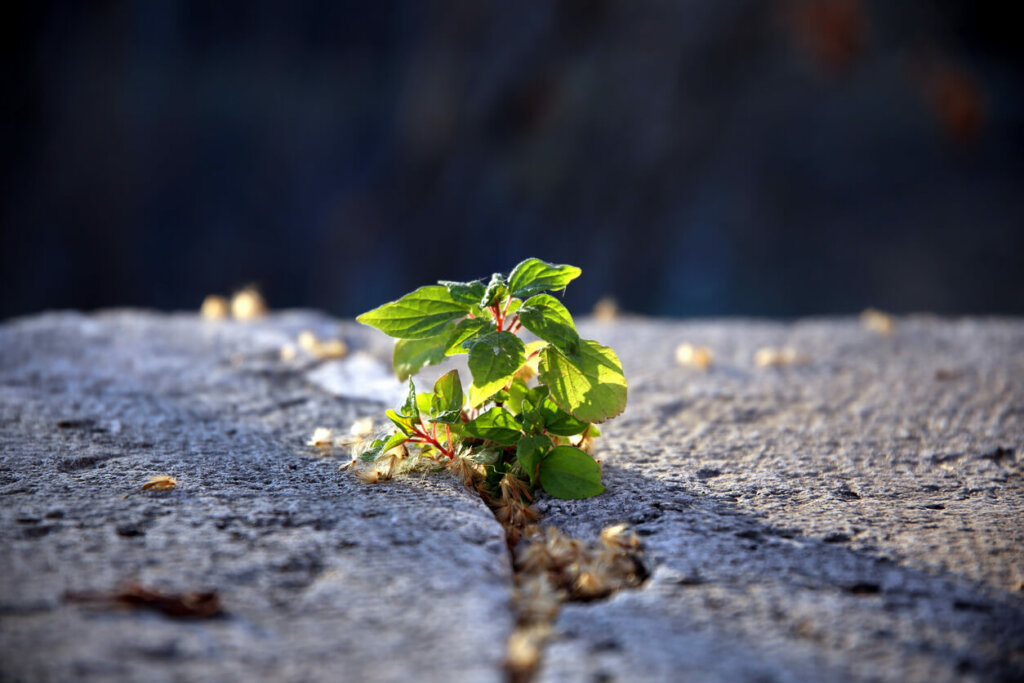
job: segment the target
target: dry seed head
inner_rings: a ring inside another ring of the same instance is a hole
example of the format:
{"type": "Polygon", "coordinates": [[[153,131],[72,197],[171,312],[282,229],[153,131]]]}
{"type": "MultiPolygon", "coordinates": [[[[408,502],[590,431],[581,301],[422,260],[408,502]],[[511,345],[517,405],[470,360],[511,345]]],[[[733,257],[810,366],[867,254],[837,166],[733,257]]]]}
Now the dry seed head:
{"type": "Polygon", "coordinates": [[[388,481],[402,470],[409,453],[404,444],[391,449],[383,457],[378,459],[376,463],[376,468],[380,477],[388,481]]]}
{"type": "Polygon", "coordinates": [[[592,313],[593,318],[599,322],[609,322],[617,318],[619,314],[619,309],[616,299],[609,297],[604,297],[595,303],[592,313]]]}
{"type": "Polygon", "coordinates": [[[217,320],[226,318],[229,311],[229,303],[225,297],[217,295],[209,295],[203,300],[200,311],[201,317],[208,320],[217,320]]]}
{"type": "Polygon", "coordinates": [[[512,676],[512,680],[527,680],[538,666],[541,652],[544,643],[550,635],[550,626],[543,624],[538,624],[525,627],[517,628],[510,636],[507,643],[505,666],[512,676]]]}
{"type": "Polygon", "coordinates": [[[677,347],[675,354],[677,363],[684,366],[705,370],[710,367],[713,361],[713,354],[709,347],[703,346],[695,346],[688,343],[684,343],[677,347]]]}
{"type": "Polygon", "coordinates": [[[547,550],[545,542],[532,542],[527,544],[523,549],[516,553],[516,568],[527,574],[536,574],[547,570],[551,564],[551,558],[547,550]]]}
{"type": "Polygon", "coordinates": [[[146,491],[162,491],[172,489],[178,484],[174,477],[166,475],[158,475],[156,476],[152,476],[146,483],[142,485],[141,490],[146,491]]]}
{"type": "Polygon", "coordinates": [[[868,308],[861,313],[860,318],[861,325],[865,328],[880,335],[887,336],[893,333],[895,326],[895,321],[892,316],[879,310],[872,308],[868,308]]]}
{"type": "Polygon", "coordinates": [[[622,551],[631,552],[638,552],[640,548],[640,541],[639,537],[635,532],[631,530],[627,524],[622,523],[606,527],[600,532],[600,538],[603,545],[610,550],[616,552],[622,551]]]}
{"type": "Polygon", "coordinates": [[[356,420],[350,427],[348,435],[340,435],[335,438],[334,445],[340,448],[351,446],[353,457],[357,457],[365,448],[368,443],[374,435],[374,424],[372,418],[366,417],[356,420]]]}
{"type": "Polygon", "coordinates": [[[589,434],[589,428],[588,431],[582,434],[569,437],[570,444],[592,455],[594,450],[596,437],[589,434]]]}
{"type": "Polygon", "coordinates": [[[477,464],[462,456],[457,456],[447,464],[449,471],[460,481],[466,486],[472,488],[477,480],[482,479],[483,473],[477,464]]]}
{"type": "Polygon", "coordinates": [[[532,497],[525,482],[516,476],[506,473],[500,481],[499,486],[503,500],[510,505],[517,503],[521,504],[525,500],[532,501],[532,497]]]}
{"type": "Polygon", "coordinates": [[[322,340],[316,348],[314,355],[321,359],[334,359],[341,358],[347,355],[348,349],[347,345],[342,340],[336,339],[322,340]]]}
{"type": "Polygon", "coordinates": [[[514,591],[514,597],[516,609],[520,623],[544,622],[553,619],[557,614],[559,606],[565,600],[565,594],[557,590],[548,579],[545,574],[534,574],[526,577],[514,591]]]}
{"type": "Polygon", "coordinates": [[[318,341],[313,332],[309,330],[304,330],[297,336],[297,343],[300,348],[308,352],[312,352],[317,345],[318,341]]]}
{"type": "Polygon", "coordinates": [[[334,435],[332,430],[324,427],[317,427],[310,438],[305,445],[323,450],[327,450],[331,448],[334,442],[334,435]]]}
{"type": "Polygon", "coordinates": [[[319,359],[325,359],[340,358],[347,355],[348,349],[347,345],[341,340],[337,339],[322,340],[317,338],[313,332],[309,330],[304,330],[297,336],[297,343],[300,348],[307,353],[319,359]]]}
{"type": "Polygon", "coordinates": [[[255,287],[249,286],[234,294],[231,301],[231,313],[234,318],[240,320],[249,320],[265,316],[268,312],[268,308],[265,301],[259,292],[255,287]]]}
{"type": "Polygon", "coordinates": [[[578,597],[587,599],[599,597],[609,594],[614,588],[607,580],[608,577],[599,573],[587,571],[583,571],[578,574],[573,582],[572,587],[573,595],[578,597]]]}
{"type": "Polygon", "coordinates": [[[357,466],[351,469],[355,477],[360,481],[364,483],[371,484],[377,483],[379,479],[377,468],[375,466],[371,467],[361,467],[357,466]]]}
{"type": "Polygon", "coordinates": [[[765,347],[757,350],[754,356],[754,363],[760,367],[780,367],[805,364],[809,362],[809,358],[804,354],[794,349],[787,347],[777,348],[769,347],[765,347]]]}
{"type": "Polygon", "coordinates": [[[570,537],[554,527],[548,527],[545,532],[544,544],[549,558],[549,569],[561,569],[576,561],[580,556],[584,546],[581,541],[570,537]]]}
{"type": "Polygon", "coordinates": [[[356,436],[368,436],[374,433],[374,423],[372,417],[363,417],[354,421],[349,430],[351,435],[356,436]]]}

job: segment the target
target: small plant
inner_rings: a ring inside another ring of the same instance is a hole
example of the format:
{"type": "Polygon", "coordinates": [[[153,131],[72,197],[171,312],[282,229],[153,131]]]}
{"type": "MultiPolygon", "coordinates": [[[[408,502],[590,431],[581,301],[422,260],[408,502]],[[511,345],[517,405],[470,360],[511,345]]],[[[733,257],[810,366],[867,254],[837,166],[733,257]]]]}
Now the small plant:
{"type": "Polygon", "coordinates": [[[403,297],[359,316],[357,320],[398,339],[393,353],[393,367],[400,380],[408,379],[422,368],[458,354],[467,354],[472,381],[465,392],[456,369],[439,378],[430,392],[418,392],[410,378],[408,398],[400,409],[386,411],[397,430],[373,441],[359,457],[364,462],[393,461],[397,457],[426,458],[461,475],[497,506],[511,506],[513,517],[539,484],[551,496],[568,499],[586,498],[603,492],[600,466],[587,452],[599,431],[595,425],[619,414],[626,408],[627,386],[620,362],[613,351],[595,341],[580,338],[570,312],[549,291],[562,290],[582,272],[575,266],[550,264],[532,257],[517,265],[510,275],[494,274],[488,283],[444,281],[417,289],[403,297]],[[516,335],[523,327],[540,339],[526,344],[516,335]]]}

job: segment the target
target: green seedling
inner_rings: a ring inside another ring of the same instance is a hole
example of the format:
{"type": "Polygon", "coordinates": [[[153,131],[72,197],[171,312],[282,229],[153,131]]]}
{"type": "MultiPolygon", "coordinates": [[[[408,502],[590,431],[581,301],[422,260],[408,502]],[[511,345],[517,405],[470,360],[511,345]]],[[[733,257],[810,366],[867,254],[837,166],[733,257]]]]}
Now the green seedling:
{"type": "Polygon", "coordinates": [[[393,352],[393,369],[400,380],[409,379],[409,395],[400,409],[386,411],[396,430],[372,442],[359,459],[373,464],[400,452],[405,457],[426,458],[461,474],[487,497],[502,504],[520,504],[540,486],[553,497],[569,499],[587,498],[603,492],[600,466],[588,452],[599,432],[596,425],[623,412],[627,402],[627,385],[619,359],[613,351],[595,341],[580,338],[570,312],[549,292],[561,291],[582,272],[576,266],[551,264],[532,257],[519,264],[509,275],[495,274],[487,281],[458,282],[446,281],[423,287],[359,316],[357,320],[398,339],[393,352]],[[465,353],[473,381],[464,389],[457,369],[442,375],[429,392],[418,392],[411,378],[419,369],[465,353]],[[525,344],[517,334],[524,328],[539,340],[525,344]]]}

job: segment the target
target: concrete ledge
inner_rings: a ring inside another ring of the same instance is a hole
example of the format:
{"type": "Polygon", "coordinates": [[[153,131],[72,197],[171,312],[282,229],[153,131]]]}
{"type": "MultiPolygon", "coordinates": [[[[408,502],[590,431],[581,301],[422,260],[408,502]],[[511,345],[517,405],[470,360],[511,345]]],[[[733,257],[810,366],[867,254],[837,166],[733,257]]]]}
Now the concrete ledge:
{"type": "MultiPolygon", "coordinates": [[[[416,476],[376,486],[363,485],[303,445],[317,425],[346,429],[359,416],[379,417],[398,386],[388,378],[389,340],[366,329],[309,312],[286,312],[252,323],[202,321],[196,316],[115,311],[91,315],[56,313],[9,321],[0,328],[0,670],[13,680],[409,680],[496,680],[513,619],[508,600],[511,572],[501,528],[478,499],[443,475],[416,476]],[[64,600],[65,591],[109,590],[127,579],[168,591],[214,590],[224,603],[224,618],[187,622],[144,611],[98,610],[64,600]],[[342,360],[280,359],[279,349],[304,329],[344,338],[353,352],[342,360]],[[156,473],[176,476],[176,490],[146,495],[138,487],[156,473]]],[[[587,501],[539,500],[542,519],[580,537],[593,537],[604,524],[627,520],[643,535],[652,577],[643,587],[600,602],[565,606],[539,672],[540,680],[1000,680],[1024,676],[1024,323],[1012,320],[947,320],[919,317],[898,320],[894,334],[880,337],[852,320],[681,322],[621,318],[609,323],[583,322],[581,332],[618,350],[630,381],[630,408],[607,426],[598,453],[609,492],[587,501]],[[763,346],[789,346],[805,356],[806,364],[774,368],[756,367],[753,353],[763,346]],[[678,366],[673,351],[682,342],[708,345],[716,360],[707,371],[678,366]]]]}

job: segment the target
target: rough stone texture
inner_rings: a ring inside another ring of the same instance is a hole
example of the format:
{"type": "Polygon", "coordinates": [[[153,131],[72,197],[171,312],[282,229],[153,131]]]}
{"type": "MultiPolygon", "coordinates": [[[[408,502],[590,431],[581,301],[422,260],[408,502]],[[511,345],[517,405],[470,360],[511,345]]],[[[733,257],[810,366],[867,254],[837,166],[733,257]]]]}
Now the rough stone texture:
{"type": "MultiPolygon", "coordinates": [[[[416,476],[377,486],[362,485],[302,445],[315,426],[346,427],[359,416],[378,415],[397,386],[386,378],[389,340],[346,322],[340,332],[355,352],[344,361],[280,361],[277,349],[306,327],[324,335],[337,331],[334,321],[311,313],[285,313],[254,324],[202,322],[196,316],[116,312],[95,315],[51,314],[7,322],[0,331],[0,677],[15,679],[498,680],[505,639],[512,626],[509,563],[499,526],[480,501],[443,475],[416,476]],[[108,589],[129,578],[168,590],[216,589],[224,599],[226,618],[189,622],[140,611],[99,611],[63,601],[64,590],[108,589]],[[180,485],[169,493],[138,494],[140,484],[153,474],[173,474],[180,485]]],[[[609,492],[586,502],[538,501],[545,521],[588,539],[609,522],[631,521],[644,538],[651,578],[641,589],[563,609],[539,673],[540,680],[1010,680],[1024,676],[1024,322],[995,320],[952,321],[920,317],[900,320],[892,337],[881,337],[850,321],[684,323],[630,319],[581,325],[581,332],[618,350],[632,385],[627,413],[606,425],[599,449],[609,492]],[[755,368],[753,352],[763,345],[796,347],[810,358],[803,367],[755,368]],[[710,345],[717,363],[707,372],[676,366],[672,352],[683,341],[710,345]]]]}
{"type": "Polygon", "coordinates": [[[567,606],[556,623],[560,636],[547,650],[539,680],[857,680],[1021,680],[1024,671],[1024,323],[998,320],[945,321],[924,316],[900,320],[892,337],[881,337],[850,321],[802,321],[793,324],[626,322],[580,330],[618,349],[631,382],[630,408],[609,426],[603,452],[608,493],[585,503],[544,500],[539,506],[545,520],[581,537],[593,537],[605,523],[631,521],[644,539],[653,576],[639,591],[619,593],[607,602],[567,606]],[[673,348],[682,341],[711,346],[717,362],[708,373],[673,365],[673,348]],[[808,355],[808,365],[760,369],[751,361],[757,347],[790,346],[808,355]]]}
{"type": "Polygon", "coordinates": [[[376,486],[360,484],[333,461],[314,457],[304,443],[315,426],[347,427],[357,416],[381,414],[383,404],[333,395],[304,379],[309,372],[367,366],[361,347],[385,357],[387,341],[348,325],[343,334],[357,351],[346,361],[282,363],[278,349],[306,327],[324,335],[338,332],[333,321],[312,314],[286,314],[253,324],[203,322],[196,317],[116,313],[93,316],[55,314],[11,322],[0,328],[0,520],[0,679],[53,680],[407,680],[412,672],[431,681],[457,671],[461,680],[497,680],[512,619],[508,609],[509,561],[502,530],[479,499],[444,476],[413,477],[376,486]],[[216,589],[228,616],[204,622],[175,620],[150,612],[99,611],[61,600],[64,591],[107,590],[130,578],[164,590],[216,589]],[[177,476],[178,490],[154,494],[138,493],[139,486],[155,473],[177,476]]]}

